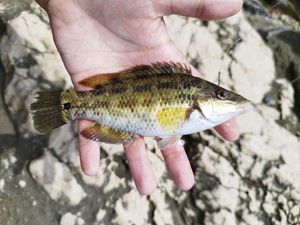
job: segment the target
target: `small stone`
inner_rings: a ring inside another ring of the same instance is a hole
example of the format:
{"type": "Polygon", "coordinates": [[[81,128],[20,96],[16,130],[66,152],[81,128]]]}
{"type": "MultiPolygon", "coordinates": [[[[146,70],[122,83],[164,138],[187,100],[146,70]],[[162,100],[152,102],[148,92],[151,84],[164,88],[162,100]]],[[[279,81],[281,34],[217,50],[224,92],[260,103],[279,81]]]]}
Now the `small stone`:
{"type": "Polygon", "coordinates": [[[20,180],[19,182],[19,186],[22,188],[26,187],[26,182],[24,180],[20,180]]]}

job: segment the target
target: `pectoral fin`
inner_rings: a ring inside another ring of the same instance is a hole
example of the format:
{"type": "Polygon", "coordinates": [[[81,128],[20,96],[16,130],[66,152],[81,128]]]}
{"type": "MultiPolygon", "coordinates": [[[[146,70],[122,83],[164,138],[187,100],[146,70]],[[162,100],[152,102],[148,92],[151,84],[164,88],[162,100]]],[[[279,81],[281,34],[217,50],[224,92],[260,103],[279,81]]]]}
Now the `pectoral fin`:
{"type": "Polygon", "coordinates": [[[84,129],[81,133],[85,138],[100,142],[102,142],[114,144],[120,144],[134,141],[138,136],[138,135],[125,132],[114,129],[97,123],[94,123],[94,124],[84,129]]]}

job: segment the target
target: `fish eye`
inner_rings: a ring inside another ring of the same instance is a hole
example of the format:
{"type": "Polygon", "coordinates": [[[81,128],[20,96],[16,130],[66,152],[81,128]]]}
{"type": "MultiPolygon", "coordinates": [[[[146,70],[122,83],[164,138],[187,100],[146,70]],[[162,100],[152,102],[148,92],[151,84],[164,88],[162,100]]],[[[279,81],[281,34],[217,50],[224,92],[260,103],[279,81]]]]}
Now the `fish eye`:
{"type": "Polygon", "coordinates": [[[218,91],[216,94],[217,98],[221,100],[225,100],[228,99],[229,95],[228,92],[221,90],[222,91],[218,91]]]}

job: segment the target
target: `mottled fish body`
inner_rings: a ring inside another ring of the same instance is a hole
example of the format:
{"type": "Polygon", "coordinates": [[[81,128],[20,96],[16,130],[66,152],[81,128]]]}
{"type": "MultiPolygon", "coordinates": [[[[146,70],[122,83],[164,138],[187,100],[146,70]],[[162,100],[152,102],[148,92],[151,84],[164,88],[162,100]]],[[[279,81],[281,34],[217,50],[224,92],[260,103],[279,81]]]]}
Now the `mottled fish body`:
{"type": "Polygon", "coordinates": [[[45,92],[37,92],[37,101],[31,104],[31,111],[34,126],[39,133],[46,133],[53,129],[66,123],[70,120],[81,119],[86,119],[94,121],[93,125],[85,129],[82,133],[86,138],[111,143],[122,143],[131,141],[138,136],[162,137],[178,136],[198,132],[215,126],[249,109],[250,103],[246,98],[200,78],[192,76],[190,68],[182,64],[170,63],[156,63],[149,65],[141,65],[115,73],[96,75],[83,80],[79,84],[94,89],[90,91],[76,91],[71,89],[63,91],[45,92]]]}

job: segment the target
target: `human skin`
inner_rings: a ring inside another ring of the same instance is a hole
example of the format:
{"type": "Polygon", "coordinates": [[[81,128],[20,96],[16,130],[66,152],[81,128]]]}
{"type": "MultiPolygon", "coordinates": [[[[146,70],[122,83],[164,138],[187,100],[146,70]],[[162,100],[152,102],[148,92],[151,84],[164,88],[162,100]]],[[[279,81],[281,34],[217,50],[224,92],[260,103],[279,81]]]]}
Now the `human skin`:
{"type": "MultiPolygon", "coordinates": [[[[221,19],[234,14],[241,9],[243,0],[125,0],[41,0],[36,0],[48,13],[55,43],[67,70],[70,75],[75,88],[79,90],[88,90],[77,83],[81,80],[92,75],[106,72],[113,72],[136,65],[160,61],[168,61],[181,62],[190,65],[195,76],[200,76],[199,72],[188,63],[180,51],[176,47],[169,37],[163,20],[163,16],[175,14],[207,20],[221,19]]],[[[139,193],[147,195],[152,193],[156,187],[156,181],[145,148],[144,138],[140,137],[137,141],[124,147],[129,167],[139,193]]],[[[188,159],[182,145],[178,143],[163,150],[162,154],[170,175],[177,187],[183,190],[189,190],[194,185],[194,176],[188,159]]],[[[79,135],[81,165],[84,174],[92,176],[97,173],[100,161],[99,143],[86,139],[79,135]]],[[[229,141],[235,141],[239,136],[239,131],[234,121],[230,120],[214,128],[223,138],[229,141]]],[[[82,120],[78,122],[79,132],[89,125],[89,121],[82,120]]]]}

